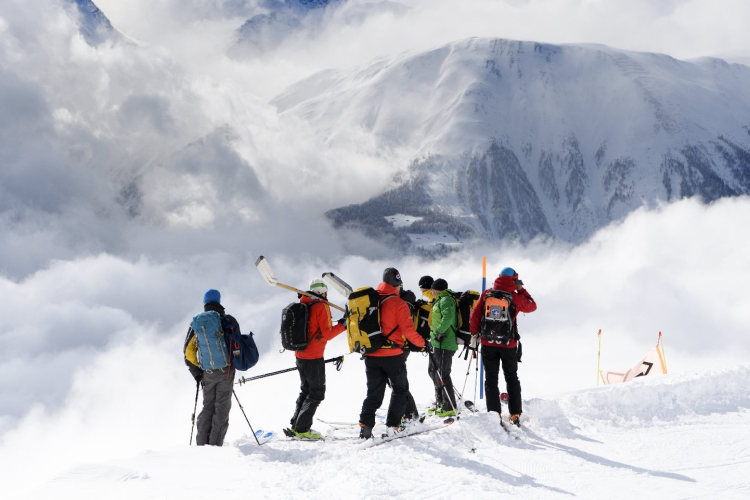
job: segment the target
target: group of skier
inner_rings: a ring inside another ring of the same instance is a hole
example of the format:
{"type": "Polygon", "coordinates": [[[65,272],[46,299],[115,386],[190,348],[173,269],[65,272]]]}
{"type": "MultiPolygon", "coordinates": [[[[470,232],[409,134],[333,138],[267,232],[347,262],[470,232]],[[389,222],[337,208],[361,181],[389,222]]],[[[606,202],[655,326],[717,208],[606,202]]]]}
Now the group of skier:
{"type": "MultiPolygon", "coordinates": [[[[412,350],[429,353],[428,373],[435,387],[435,402],[427,413],[449,418],[455,416],[458,410],[451,374],[452,362],[461,340],[477,354],[480,341],[488,411],[497,413],[502,420],[498,379],[501,366],[508,391],[509,423],[519,425],[522,411],[521,388],[517,373],[520,354],[516,317],[519,312],[529,313],[536,310],[536,304],[513,268],[504,268],[495,280],[492,288],[475,297],[468,324],[469,335],[459,340],[459,308],[456,293],[449,289],[447,280],[424,276],[418,281],[423,298],[417,300],[414,293],[405,289],[398,269],[388,267],[383,274],[383,280],[375,289],[379,297],[379,326],[386,340],[378,348],[363,354],[368,390],[359,415],[360,438],[372,438],[376,412],[381,407],[387,385],[391,390],[384,437],[396,436],[407,429],[410,423],[421,417],[409,388],[406,361],[412,350]]],[[[324,280],[317,278],[311,281],[308,292],[299,295],[299,301],[307,306],[307,340],[303,349],[295,351],[296,365],[300,379],[300,391],[286,435],[295,439],[316,440],[323,436],[312,428],[313,416],[325,397],[326,383],[324,353],[327,342],[346,331],[349,318],[345,316],[334,323],[328,301],[328,286],[324,280]]],[[[185,361],[197,382],[203,385],[203,408],[197,420],[197,444],[222,445],[227,429],[235,371],[231,364],[215,369],[209,369],[197,359],[201,357],[201,342],[206,343],[195,329],[206,329],[197,322],[195,315],[185,341],[185,361]]],[[[239,326],[233,317],[225,315],[218,290],[208,290],[204,296],[204,312],[217,312],[222,325],[229,324],[239,332],[239,326]]]]}

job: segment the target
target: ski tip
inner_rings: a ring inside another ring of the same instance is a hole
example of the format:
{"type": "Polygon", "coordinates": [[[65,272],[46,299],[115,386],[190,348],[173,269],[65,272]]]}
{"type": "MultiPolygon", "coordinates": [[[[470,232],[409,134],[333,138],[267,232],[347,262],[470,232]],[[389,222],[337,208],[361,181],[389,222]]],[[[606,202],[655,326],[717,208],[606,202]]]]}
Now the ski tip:
{"type": "Polygon", "coordinates": [[[256,266],[262,261],[266,258],[265,257],[261,255],[256,259],[255,264],[256,266]]]}

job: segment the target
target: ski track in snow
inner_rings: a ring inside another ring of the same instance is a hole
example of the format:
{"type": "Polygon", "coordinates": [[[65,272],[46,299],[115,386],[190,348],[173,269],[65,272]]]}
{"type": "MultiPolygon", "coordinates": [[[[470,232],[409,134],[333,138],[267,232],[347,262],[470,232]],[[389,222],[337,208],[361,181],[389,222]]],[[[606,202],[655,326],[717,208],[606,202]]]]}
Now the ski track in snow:
{"type": "MultiPolygon", "coordinates": [[[[584,498],[631,498],[634,493],[646,498],[750,498],[750,364],[727,370],[690,375],[659,377],[561,395],[554,398],[525,400],[524,429],[502,430],[495,414],[466,412],[458,422],[440,429],[364,449],[358,439],[331,439],[357,436],[357,427],[318,425],[329,438],[326,442],[298,442],[279,436],[259,447],[250,433],[220,448],[176,447],[100,464],[83,464],[69,470],[23,498],[201,498],[221,496],[290,499],[303,498],[473,498],[480,499],[507,496],[523,499],[579,497],[584,498]]],[[[375,433],[382,432],[383,423],[376,425],[375,433]]]]}

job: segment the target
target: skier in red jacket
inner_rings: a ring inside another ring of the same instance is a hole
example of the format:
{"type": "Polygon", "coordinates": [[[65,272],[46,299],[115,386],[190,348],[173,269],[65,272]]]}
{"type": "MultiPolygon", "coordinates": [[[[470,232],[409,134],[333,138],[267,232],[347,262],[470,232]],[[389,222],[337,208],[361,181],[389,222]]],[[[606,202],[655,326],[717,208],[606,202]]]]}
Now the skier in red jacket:
{"type": "Polygon", "coordinates": [[[363,403],[359,421],[361,430],[360,437],[366,439],[372,437],[372,429],[375,424],[375,412],[382,404],[387,383],[391,385],[392,391],[386,422],[388,436],[399,432],[407,402],[408,384],[405,359],[402,348],[404,344],[403,338],[419,348],[425,347],[425,340],[416,332],[408,304],[401,299],[399,292],[402,285],[401,275],[395,268],[389,268],[384,271],[383,280],[376,288],[380,296],[380,325],[383,332],[392,332],[384,346],[377,350],[364,356],[365,360],[367,383],[367,396],[363,403]]]}
{"type": "Polygon", "coordinates": [[[295,412],[290,422],[292,426],[286,434],[297,438],[313,440],[322,439],[322,435],[311,428],[313,417],[318,407],[325,397],[326,382],[325,377],[324,351],[327,343],[345,330],[345,322],[342,317],[336,324],[332,324],[330,307],[326,301],[328,288],[322,279],[316,278],[311,281],[310,292],[318,296],[318,299],[302,295],[299,301],[308,305],[309,309],[308,338],[310,342],[304,350],[295,352],[297,366],[300,378],[300,393],[296,401],[295,412]]]}
{"type": "Polygon", "coordinates": [[[472,344],[476,344],[476,335],[480,335],[482,347],[481,353],[485,372],[485,390],[487,397],[487,410],[501,414],[501,407],[498,383],[500,365],[502,364],[509,400],[510,423],[520,426],[520,417],[522,410],[521,387],[517,372],[518,368],[517,350],[518,346],[518,339],[516,319],[519,312],[530,313],[537,309],[537,305],[518,277],[518,273],[513,268],[505,267],[494,281],[493,288],[482,293],[470,317],[470,331],[472,335],[472,344]],[[485,317],[488,312],[485,306],[488,296],[501,294],[493,294],[493,290],[506,292],[512,300],[512,306],[508,309],[512,311],[511,336],[508,340],[492,340],[493,336],[488,326],[489,322],[485,317]]]}

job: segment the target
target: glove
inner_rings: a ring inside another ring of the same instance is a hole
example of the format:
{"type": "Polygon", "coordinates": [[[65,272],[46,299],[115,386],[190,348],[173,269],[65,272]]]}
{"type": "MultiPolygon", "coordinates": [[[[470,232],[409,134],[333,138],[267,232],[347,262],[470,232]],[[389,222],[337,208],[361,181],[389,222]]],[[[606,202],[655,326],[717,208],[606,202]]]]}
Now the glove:
{"type": "Polygon", "coordinates": [[[422,352],[432,353],[433,351],[433,347],[429,341],[428,340],[422,348],[421,351],[422,352]]]}
{"type": "Polygon", "coordinates": [[[440,343],[442,343],[446,338],[444,333],[437,332],[435,336],[435,340],[440,343]]]}
{"type": "Polygon", "coordinates": [[[203,372],[200,368],[193,366],[189,366],[189,370],[191,374],[197,383],[201,381],[203,376],[203,372]]]}
{"type": "Polygon", "coordinates": [[[472,349],[476,350],[478,346],[478,335],[472,335],[470,341],[469,348],[472,349]]]}
{"type": "Polygon", "coordinates": [[[340,318],[337,322],[337,323],[346,327],[347,319],[345,315],[344,317],[340,318]]]}

